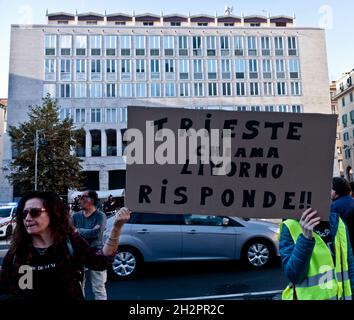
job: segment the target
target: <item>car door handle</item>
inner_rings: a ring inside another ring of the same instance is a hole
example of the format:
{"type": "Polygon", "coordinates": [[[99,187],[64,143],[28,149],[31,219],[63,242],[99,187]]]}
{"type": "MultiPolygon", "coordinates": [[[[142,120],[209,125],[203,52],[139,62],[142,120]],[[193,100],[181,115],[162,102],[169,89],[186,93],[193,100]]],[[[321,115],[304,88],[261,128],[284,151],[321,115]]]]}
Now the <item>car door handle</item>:
{"type": "Polygon", "coordinates": [[[188,231],[187,233],[190,234],[197,234],[197,231],[193,229],[193,230],[188,231]]]}
{"type": "Polygon", "coordinates": [[[141,229],[143,230],[138,230],[137,233],[140,234],[145,234],[149,233],[147,229],[141,229]]]}

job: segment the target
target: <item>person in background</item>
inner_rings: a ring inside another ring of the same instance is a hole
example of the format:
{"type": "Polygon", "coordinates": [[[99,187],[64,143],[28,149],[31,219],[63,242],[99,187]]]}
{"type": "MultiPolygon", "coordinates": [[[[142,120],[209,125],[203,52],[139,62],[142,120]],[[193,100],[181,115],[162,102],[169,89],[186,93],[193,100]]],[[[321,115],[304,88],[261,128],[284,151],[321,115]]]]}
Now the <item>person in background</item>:
{"type": "Polygon", "coordinates": [[[107,215],[115,211],[117,207],[117,203],[115,199],[114,199],[112,195],[109,195],[108,199],[107,200],[104,204],[103,209],[105,214],[107,215]]]}
{"type": "Polygon", "coordinates": [[[354,181],[352,181],[350,183],[351,191],[351,195],[354,199],[354,181]]]}
{"type": "Polygon", "coordinates": [[[329,216],[329,221],[321,221],[317,211],[310,208],[303,212],[300,220],[288,219],[281,224],[281,228],[279,240],[279,248],[283,269],[290,283],[283,292],[282,297],[283,300],[352,300],[352,295],[354,291],[354,260],[351,246],[346,226],[338,214],[331,212],[329,216]]]}
{"type": "Polygon", "coordinates": [[[68,210],[57,194],[50,192],[40,192],[29,192],[20,199],[18,206],[16,220],[16,227],[11,241],[10,248],[4,257],[0,274],[0,295],[6,299],[19,300],[28,300],[37,302],[50,301],[84,300],[81,284],[82,279],[81,272],[84,266],[94,270],[106,270],[111,264],[117,251],[119,237],[124,223],[128,221],[130,216],[130,209],[122,208],[117,214],[109,237],[101,250],[94,249],[76,232],[71,222],[68,210]],[[31,284],[26,281],[20,281],[23,276],[32,278],[31,284]],[[24,272],[19,270],[24,266],[30,267],[24,272]]]}
{"type": "Polygon", "coordinates": [[[351,195],[351,188],[349,183],[346,179],[339,177],[335,177],[332,181],[332,188],[331,197],[332,201],[331,208],[331,212],[337,213],[345,223],[347,226],[349,233],[350,240],[352,248],[354,248],[354,200],[351,195]]]}
{"type": "MultiPolygon", "coordinates": [[[[96,208],[98,201],[98,194],[94,191],[87,191],[82,194],[80,203],[83,210],[79,212],[74,213],[72,217],[73,225],[79,233],[89,244],[93,249],[100,250],[103,246],[103,234],[106,224],[106,215],[97,209],[96,208]]],[[[86,269],[84,273],[83,289],[85,293],[85,284],[90,281],[95,300],[107,300],[107,295],[105,285],[107,277],[107,271],[101,271],[86,269]]]]}

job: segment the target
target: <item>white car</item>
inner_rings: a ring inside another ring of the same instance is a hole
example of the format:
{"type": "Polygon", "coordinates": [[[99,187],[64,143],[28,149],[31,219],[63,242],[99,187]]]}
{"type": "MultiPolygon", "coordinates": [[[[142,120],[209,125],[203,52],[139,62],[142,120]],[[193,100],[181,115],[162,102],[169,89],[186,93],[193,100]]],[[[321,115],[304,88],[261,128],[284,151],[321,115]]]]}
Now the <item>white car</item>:
{"type": "Polygon", "coordinates": [[[16,219],[15,219],[17,207],[17,203],[7,203],[3,204],[0,204],[0,237],[4,237],[6,238],[10,236],[12,234],[16,224],[16,219]]]}

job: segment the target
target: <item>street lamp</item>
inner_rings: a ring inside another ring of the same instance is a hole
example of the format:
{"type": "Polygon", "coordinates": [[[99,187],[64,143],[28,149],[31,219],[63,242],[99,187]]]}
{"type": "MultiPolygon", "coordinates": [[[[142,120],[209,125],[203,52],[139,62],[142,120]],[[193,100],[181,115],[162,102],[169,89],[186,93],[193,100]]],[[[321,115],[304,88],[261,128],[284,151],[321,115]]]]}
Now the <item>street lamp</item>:
{"type": "Polygon", "coordinates": [[[45,130],[42,129],[37,129],[35,133],[35,139],[34,143],[35,151],[35,191],[37,191],[38,183],[38,158],[39,140],[39,134],[45,130]]]}

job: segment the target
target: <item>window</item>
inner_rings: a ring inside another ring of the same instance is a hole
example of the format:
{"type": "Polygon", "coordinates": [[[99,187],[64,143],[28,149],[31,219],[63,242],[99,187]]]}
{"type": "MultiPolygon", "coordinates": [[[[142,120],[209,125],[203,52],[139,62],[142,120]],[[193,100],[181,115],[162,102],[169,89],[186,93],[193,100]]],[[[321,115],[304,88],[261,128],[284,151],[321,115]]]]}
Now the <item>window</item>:
{"type": "Polygon", "coordinates": [[[75,93],[75,98],[86,98],[87,96],[87,88],[86,83],[77,83],[74,85],[75,93]]]}
{"type": "Polygon", "coordinates": [[[131,76],[131,60],[126,59],[122,59],[121,62],[121,80],[130,80],[131,76]]]}
{"type": "Polygon", "coordinates": [[[194,96],[199,97],[203,97],[204,95],[204,87],[203,83],[194,83],[194,96]]]}
{"type": "Polygon", "coordinates": [[[175,84],[173,83],[165,83],[165,97],[175,97],[175,84]]]}
{"type": "Polygon", "coordinates": [[[150,64],[151,74],[151,80],[159,80],[160,78],[160,61],[156,59],[152,60],[151,60],[150,64]]]}
{"type": "Polygon", "coordinates": [[[89,84],[90,88],[90,98],[102,98],[102,84],[100,83],[89,84]]]}
{"type": "Polygon", "coordinates": [[[179,87],[180,89],[179,96],[182,97],[188,97],[189,95],[189,83],[180,83],[179,87]]]}
{"type": "Polygon", "coordinates": [[[276,84],[277,88],[277,94],[281,96],[284,95],[286,95],[286,83],[284,82],[279,82],[276,84]]]}
{"type": "Polygon", "coordinates": [[[291,95],[296,95],[294,96],[301,95],[301,87],[300,82],[291,82],[291,95]]]}
{"type": "Polygon", "coordinates": [[[126,123],[127,121],[127,108],[123,107],[122,107],[119,109],[120,113],[120,117],[119,119],[121,123],[126,123]]]}
{"type": "Polygon", "coordinates": [[[208,36],[206,37],[207,45],[207,56],[216,56],[216,37],[214,36],[208,36]]]}
{"type": "Polygon", "coordinates": [[[86,79],[86,60],[84,59],[80,59],[76,60],[76,80],[79,81],[85,81],[86,79]]]}
{"type": "Polygon", "coordinates": [[[76,56],[86,56],[87,44],[87,36],[83,35],[79,35],[75,36],[75,50],[76,56]]]}
{"type": "Polygon", "coordinates": [[[299,60],[297,59],[293,59],[289,60],[289,65],[290,79],[298,79],[299,77],[300,68],[299,67],[299,60]]]}
{"type": "Polygon", "coordinates": [[[274,106],[270,105],[266,105],[265,107],[265,111],[268,112],[274,112],[274,106]]]}
{"type": "Polygon", "coordinates": [[[271,60],[266,59],[268,60],[264,60],[262,61],[263,73],[263,79],[271,79],[272,77],[272,71],[271,64],[271,60]]]}
{"type": "Polygon", "coordinates": [[[203,78],[203,61],[201,60],[193,60],[193,65],[194,79],[197,80],[202,80],[203,78]]]}
{"type": "Polygon", "coordinates": [[[105,47],[106,55],[109,56],[114,56],[116,55],[117,43],[117,37],[112,35],[108,35],[104,37],[105,47]]]}
{"type": "Polygon", "coordinates": [[[126,25],[126,22],[124,21],[115,21],[115,25],[124,26],[126,25]]]}
{"type": "Polygon", "coordinates": [[[208,95],[211,96],[217,96],[218,92],[217,87],[217,83],[210,83],[209,81],[208,86],[208,95]]]}
{"type": "Polygon", "coordinates": [[[250,60],[249,61],[249,78],[252,79],[258,79],[258,61],[256,59],[252,59],[250,60]]]}
{"type": "Polygon", "coordinates": [[[131,54],[131,42],[132,37],[130,36],[120,36],[121,55],[122,56],[130,56],[131,54]]]}
{"type": "Polygon", "coordinates": [[[280,113],[281,112],[288,112],[288,106],[286,105],[279,105],[278,109],[280,113]]]}
{"type": "Polygon", "coordinates": [[[56,55],[56,35],[47,34],[44,36],[44,40],[45,54],[47,56],[52,56],[56,55]]]}
{"type": "Polygon", "coordinates": [[[144,36],[136,36],[135,39],[135,47],[136,55],[139,56],[145,56],[145,51],[146,43],[145,45],[146,39],[146,37],[144,36]]]}
{"type": "Polygon", "coordinates": [[[261,43],[262,55],[265,56],[270,56],[270,37],[266,36],[267,37],[261,37],[261,43]]]}
{"type": "Polygon", "coordinates": [[[86,121],[85,109],[83,108],[78,108],[76,109],[75,110],[75,123],[85,123],[86,121]]]}
{"type": "Polygon", "coordinates": [[[235,56],[243,56],[244,54],[244,38],[241,36],[235,36],[234,38],[235,56]]]}
{"type": "Polygon", "coordinates": [[[342,122],[343,128],[346,128],[347,126],[348,119],[347,114],[343,114],[345,115],[342,115],[342,122]]]}
{"type": "Polygon", "coordinates": [[[346,103],[345,101],[345,97],[343,97],[342,100],[342,107],[345,107],[346,103]]]}
{"type": "Polygon", "coordinates": [[[259,94],[259,83],[257,82],[250,82],[250,91],[249,91],[251,96],[258,96],[259,94]]]}
{"type": "Polygon", "coordinates": [[[45,80],[48,81],[55,81],[56,79],[55,73],[56,71],[56,60],[54,59],[46,59],[45,62],[45,80]]]}
{"type": "Polygon", "coordinates": [[[102,112],[101,108],[92,108],[91,111],[91,123],[97,123],[101,122],[101,112],[102,112]]]}
{"type": "Polygon", "coordinates": [[[161,84],[159,83],[151,83],[150,86],[150,96],[153,97],[161,97],[161,84]]]}
{"type": "Polygon", "coordinates": [[[288,37],[288,52],[289,56],[296,56],[297,54],[297,41],[296,37],[288,37]]]}
{"type": "Polygon", "coordinates": [[[91,60],[91,80],[101,80],[101,60],[91,60]]]}
{"type": "Polygon", "coordinates": [[[106,111],[106,122],[109,123],[116,123],[117,121],[117,109],[115,108],[107,108],[106,111]]]}
{"type": "Polygon", "coordinates": [[[351,92],[349,96],[350,100],[350,102],[353,102],[353,93],[351,92]]]}
{"type": "Polygon", "coordinates": [[[192,37],[192,41],[193,47],[192,45],[193,51],[193,55],[196,56],[201,56],[202,54],[202,38],[199,36],[194,36],[192,37]]]}
{"type": "Polygon", "coordinates": [[[189,78],[189,60],[183,59],[179,61],[179,74],[180,80],[188,80],[189,78]]]}
{"type": "Polygon", "coordinates": [[[231,83],[229,82],[225,82],[223,83],[222,84],[222,95],[225,96],[231,96],[231,83]]]}
{"type": "Polygon", "coordinates": [[[70,35],[60,35],[60,50],[61,48],[60,54],[63,56],[71,55],[72,41],[72,36],[70,35]]]}
{"type": "Polygon", "coordinates": [[[176,26],[174,27],[178,26],[177,27],[181,26],[181,22],[171,22],[170,25],[172,26],[176,26]]]}
{"type": "Polygon", "coordinates": [[[109,60],[106,60],[106,80],[111,81],[117,80],[116,79],[116,60],[111,59],[107,59],[109,60]]]}
{"type": "Polygon", "coordinates": [[[251,107],[250,111],[254,111],[258,112],[261,111],[260,108],[260,106],[251,106],[251,107]]]}
{"type": "Polygon", "coordinates": [[[165,62],[165,72],[168,73],[174,73],[174,60],[170,59],[166,59],[165,62]]]}
{"type": "Polygon", "coordinates": [[[132,84],[130,83],[122,83],[120,86],[120,97],[124,98],[128,98],[132,97],[132,84]]]}
{"type": "Polygon", "coordinates": [[[354,111],[350,111],[350,117],[351,123],[353,126],[354,122],[354,111]]]}
{"type": "Polygon", "coordinates": [[[106,97],[108,98],[112,98],[116,97],[116,84],[112,83],[107,83],[106,86],[106,97]]]}
{"type": "Polygon", "coordinates": [[[177,215],[169,214],[158,214],[142,213],[144,214],[138,213],[140,214],[134,214],[134,219],[135,217],[134,223],[137,224],[145,224],[150,225],[148,224],[155,225],[177,225],[181,224],[180,221],[181,218],[177,215]]]}
{"type": "Polygon", "coordinates": [[[263,87],[264,95],[267,96],[272,96],[273,94],[273,86],[272,82],[265,82],[263,83],[263,87]]]}
{"type": "Polygon", "coordinates": [[[160,54],[160,36],[151,36],[149,37],[150,47],[150,55],[153,56],[159,56],[160,54]]]}
{"type": "Polygon", "coordinates": [[[301,110],[301,106],[299,105],[292,105],[292,112],[295,113],[301,113],[302,111],[301,110]]]}
{"type": "Polygon", "coordinates": [[[70,98],[71,96],[71,85],[69,84],[60,84],[60,97],[63,98],[70,98]]]}
{"type": "Polygon", "coordinates": [[[207,60],[208,72],[208,79],[211,80],[216,80],[217,78],[217,60],[207,60]]]}
{"type": "Polygon", "coordinates": [[[48,93],[52,98],[54,97],[55,99],[56,95],[56,84],[44,84],[43,87],[43,97],[46,97],[48,93]]]}
{"type": "Polygon", "coordinates": [[[256,56],[257,54],[257,43],[256,39],[258,39],[254,36],[248,36],[248,55],[251,56],[256,56]]]}
{"type": "Polygon", "coordinates": [[[174,54],[174,36],[164,36],[163,40],[164,46],[164,52],[165,56],[173,56],[174,54]]]}
{"type": "Polygon", "coordinates": [[[59,118],[62,122],[63,121],[66,119],[70,119],[71,117],[71,109],[67,108],[60,108],[59,111],[59,118]]]}
{"type": "Polygon", "coordinates": [[[137,59],[139,60],[136,60],[136,80],[146,80],[145,73],[146,75],[145,68],[146,70],[145,60],[141,59],[137,59]]]}
{"type": "Polygon", "coordinates": [[[245,91],[245,83],[241,82],[237,82],[239,83],[236,83],[236,95],[239,96],[245,96],[246,92],[245,91]]]}
{"type": "Polygon", "coordinates": [[[285,60],[281,59],[277,59],[276,62],[276,67],[277,79],[284,79],[285,77],[285,60]]]}
{"type": "Polygon", "coordinates": [[[101,55],[102,37],[103,36],[97,35],[92,35],[94,36],[90,36],[90,43],[91,55],[94,56],[101,55]]]}
{"type": "Polygon", "coordinates": [[[239,111],[247,111],[247,106],[236,106],[236,110],[239,111]]]}
{"type": "Polygon", "coordinates": [[[283,37],[275,37],[274,39],[275,51],[275,55],[278,56],[283,56],[284,54],[284,41],[283,37]]]}
{"type": "Polygon", "coordinates": [[[221,216],[212,216],[196,215],[192,214],[194,215],[186,215],[184,216],[185,220],[185,224],[188,225],[208,226],[223,226],[223,217],[221,216]]]}
{"type": "Polygon", "coordinates": [[[343,134],[343,139],[344,141],[348,141],[349,139],[349,134],[350,133],[346,132],[343,134]]]}
{"type": "Polygon", "coordinates": [[[188,37],[186,36],[180,36],[178,37],[179,55],[182,56],[187,56],[188,54],[188,37]]]}
{"type": "Polygon", "coordinates": [[[237,59],[235,61],[236,79],[244,79],[245,77],[245,60],[237,59]]]}
{"type": "Polygon", "coordinates": [[[221,60],[221,65],[222,79],[225,80],[230,80],[231,78],[231,65],[230,60],[221,60]]]}
{"type": "Polygon", "coordinates": [[[70,81],[71,79],[71,60],[67,60],[69,59],[65,60],[60,60],[60,80],[65,81],[70,81]]]}
{"type": "Polygon", "coordinates": [[[220,42],[221,56],[228,56],[230,53],[230,37],[226,36],[221,36],[220,38],[220,42]]]}
{"type": "Polygon", "coordinates": [[[146,83],[137,83],[136,86],[136,97],[147,97],[146,83]]]}

